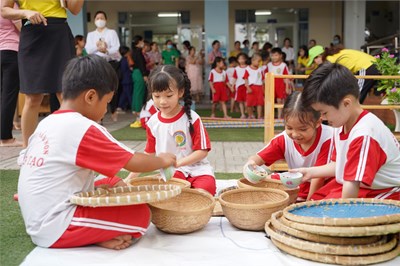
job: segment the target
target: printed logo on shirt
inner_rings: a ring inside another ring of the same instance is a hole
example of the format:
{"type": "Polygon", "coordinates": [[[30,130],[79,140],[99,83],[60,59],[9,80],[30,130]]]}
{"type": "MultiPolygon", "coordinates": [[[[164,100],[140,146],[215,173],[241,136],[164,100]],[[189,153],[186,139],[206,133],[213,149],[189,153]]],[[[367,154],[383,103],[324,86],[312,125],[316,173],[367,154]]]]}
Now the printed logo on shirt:
{"type": "Polygon", "coordinates": [[[186,143],[186,136],[184,132],[182,131],[176,131],[173,135],[175,142],[179,148],[180,147],[181,147],[185,145],[186,143]]]}
{"type": "Polygon", "coordinates": [[[277,68],[276,70],[277,74],[282,74],[282,69],[281,68],[277,68]]]}

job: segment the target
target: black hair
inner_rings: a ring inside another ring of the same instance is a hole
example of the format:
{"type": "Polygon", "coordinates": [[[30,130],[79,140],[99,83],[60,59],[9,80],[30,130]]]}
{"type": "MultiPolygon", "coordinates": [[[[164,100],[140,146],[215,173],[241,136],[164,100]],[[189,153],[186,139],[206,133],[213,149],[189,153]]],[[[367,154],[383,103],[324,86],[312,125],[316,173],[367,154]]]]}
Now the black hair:
{"type": "Polygon", "coordinates": [[[176,85],[179,91],[184,90],[183,98],[184,102],[184,110],[189,120],[189,129],[190,133],[194,132],[192,121],[191,112],[192,99],[190,91],[191,83],[186,73],[178,68],[174,66],[170,65],[166,65],[162,66],[159,66],[152,71],[149,77],[149,90],[150,94],[156,92],[160,92],[168,90],[171,90],[171,84],[176,85]]]}
{"type": "Polygon", "coordinates": [[[154,41],[150,43],[150,46],[154,46],[152,45],[157,44],[157,42],[154,42],[154,41]]]}
{"type": "Polygon", "coordinates": [[[213,46],[218,43],[221,43],[217,40],[215,40],[212,42],[212,46],[213,46]]]}
{"type": "Polygon", "coordinates": [[[120,46],[119,50],[119,54],[120,52],[121,56],[125,56],[125,53],[126,55],[129,51],[130,50],[129,47],[125,46],[120,46]]]}
{"type": "Polygon", "coordinates": [[[168,39],[169,40],[166,40],[165,44],[166,46],[169,42],[173,43],[172,40],[168,39]]]}
{"type": "Polygon", "coordinates": [[[240,52],[237,56],[238,61],[240,57],[244,57],[245,59],[245,64],[248,65],[249,65],[249,58],[247,54],[242,52],[241,53],[240,52]]]}
{"type": "Polygon", "coordinates": [[[318,120],[319,120],[321,116],[320,113],[309,106],[306,106],[302,103],[301,98],[302,93],[298,91],[294,91],[286,98],[285,103],[283,109],[283,116],[285,121],[286,121],[290,118],[294,117],[298,118],[301,123],[304,124],[315,125],[318,120]]]}
{"type": "Polygon", "coordinates": [[[70,60],[65,69],[62,78],[62,95],[64,100],[75,99],[82,93],[90,89],[94,89],[98,94],[100,99],[105,95],[116,90],[118,87],[118,77],[112,66],[104,59],[96,55],[90,55],[83,57],[77,57],[70,60]]]}
{"type": "Polygon", "coordinates": [[[278,54],[282,55],[283,52],[282,52],[281,48],[277,47],[273,47],[275,48],[272,48],[270,54],[278,53],[278,54]]]}
{"type": "Polygon", "coordinates": [[[283,42],[283,44],[287,41],[289,41],[290,42],[290,46],[291,46],[291,39],[289,38],[285,38],[283,42]]]}
{"type": "Polygon", "coordinates": [[[349,69],[339,64],[333,64],[329,62],[325,62],[312,72],[310,76],[306,79],[302,96],[303,105],[310,106],[315,103],[321,103],[332,106],[338,109],[340,103],[347,95],[351,95],[358,99],[359,95],[359,89],[357,80],[349,69]]]}
{"type": "MultiPolygon", "coordinates": [[[[304,54],[303,58],[308,58],[309,54],[308,51],[308,47],[305,45],[303,45],[299,47],[299,51],[300,49],[304,50],[304,54]]],[[[300,57],[300,50],[298,54],[300,57]]]]}
{"type": "Polygon", "coordinates": [[[237,57],[232,56],[228,58],[229,65],[230,64],[236,62],[237,62],[237,57]]]}
{"type": "Polygon", "coordinates": [[[184,47],[185,46],[188,50],[191,46],[191,45],[190,41],[186,40],[182,43],[184,47]]]}
{"type": "Polygon", "coordinates": [[[267,42],[263,45],[262,50],[266,50],[267,52],[268,49],[272,49],[273,47],[273,45],[271,43],[267,42]]]}
{"type": "Polygon", "coordinates": [[[84,36],[82,35],[77,35],[74,37],[75,43],[76,46],[80,40],[81,41],[84,40],[84,36]]]}
{"type": "Polygon", "coordinates": [[[143,37],[139,35],[135,35],[132,40],[132,47],[136,47],[139,43],[141,41],[143,41],[143,37]]]}
{"type": "Polygon", "coordinates": [[[212,69],[213,69],[218,65],[216,64],[222,61],[223,61],[225,60],[221,57],[215,57],[215,58],[212,65],[212,69]]]}
{"type": "Polygon", "coordinates": [[[252,47],[255,45],[259,45],[259,42],[256,41],[252,43],[252,47]]]}
{"type": "Polygon", "coordinates": [[[105,12],[100,10],[96,12],[94,16],[94,20],[98,14],[103,14],[106,20],[107,20],[107,16],[105,12]]]}
{"type": "Polygon", "coordinates": [[[240,41],[236,41],[235,40],[234,45],[239,44],[240,45],[241,44],[240,41]]]}
{"type": "Polygon", "coordinates": [[[243,41],[242,44],[244,45],[249,44],[249,39],[248,41],[247,39],[243,41]]]}

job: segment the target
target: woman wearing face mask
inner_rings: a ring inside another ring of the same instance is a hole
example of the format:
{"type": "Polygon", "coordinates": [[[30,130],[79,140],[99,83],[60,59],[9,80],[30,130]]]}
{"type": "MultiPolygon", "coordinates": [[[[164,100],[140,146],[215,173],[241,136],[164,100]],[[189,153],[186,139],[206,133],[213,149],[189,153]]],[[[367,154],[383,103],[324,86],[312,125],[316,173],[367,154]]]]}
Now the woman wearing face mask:
{"type": "MultiPolygon", "coordinates": [[[[106,13],[103,11],[97,11],[94,16],[94,22],[96,26],[96,30],[88,33],[86,42],[85,49],[88,54],[95,54],[104,58],[109,62],[116,71],[119,77],[121,77],[120,68],[120,62],[121,56],[119,52],[120,44],[118,36],[115,30],[106,27],[107,17],[106,13]]],[[[114,122],[117,121],[117,113],[116,111],[117,107],[120,87],[117,92],[114,96],[110,103],[111,118],[114,122]]]]}
{"type": "Polygon", "coordinates": [[[133,128],[141,128],[140,116],[139,115],[143,105],[146,101],[146,86],[145,82],[147,82],[147,78],[149,73],[146,67],[146,61],[143,54],[144,41],[142,36],[137,35],[133,37],[132,44],[132,58],[134,62],[132,74],[133,84],[132,110],[132,111],[136,116],[136,121],[130,125],[133,128]]]}

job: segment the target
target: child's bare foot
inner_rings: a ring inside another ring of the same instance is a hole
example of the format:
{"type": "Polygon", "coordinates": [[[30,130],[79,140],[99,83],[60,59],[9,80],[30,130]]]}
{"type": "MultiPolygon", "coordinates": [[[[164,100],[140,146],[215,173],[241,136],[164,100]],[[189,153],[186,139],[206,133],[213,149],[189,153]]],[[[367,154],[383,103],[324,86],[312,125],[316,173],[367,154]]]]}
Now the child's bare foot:
{"type": "Polygon", "coordinates": [[[120,250],[124,249],[128,247],[132,244],[132,236],[130,235],[120,235],[122,236],[118,236],[113,239],[107,241],[96,243],[98,246],[110,249],[120,250]]]}

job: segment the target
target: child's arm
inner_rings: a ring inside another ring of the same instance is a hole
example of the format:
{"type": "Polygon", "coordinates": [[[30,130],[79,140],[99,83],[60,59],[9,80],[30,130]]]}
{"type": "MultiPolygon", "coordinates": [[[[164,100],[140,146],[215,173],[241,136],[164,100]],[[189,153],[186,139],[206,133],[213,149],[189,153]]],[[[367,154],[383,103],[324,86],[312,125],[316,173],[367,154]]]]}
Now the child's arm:
{"type": "Polygon", "coordinates": [[[358,195],[360,186],[360,182],[358,181],[345,181],[343,182],[342,193],[342,198],[358,198],[358,195]]]}
{"type": "Polygon", "coordinates": [[[259,166],[265,164],[265,161],[258,155],[253,155],[250,157],[249,158],[246,164],[246,165],[259,166]]]}
{"type": "Polygon", "coordinates": [[[210,89],[211,87],[212,94],[215,94],[216,92],[215,88],[214,90],[213,82],[211,81],[209,81],[210,89]]]}
{"type": "Polygon", "coordinates": [[[335,172],[336,162],[332,162],[325,165],[305,168],[290,169],[289,172],[299,172],[303,174],[303,182],[307,181],[314,178],[324,177],[335,176],[335,172]]]}
{"type": "Polygon", "coordinates": [[[325,178],[323,177],[319,178],[317,178],[311,179],[310,183],[310,187],[309,192],[307,196],[307,201],[311,199],[311,197],[317,190],[323,186],[325,182],[325,178]]]}
{"type": "Polygon", "coordinates": [[[232,84],[231,84],[228,82],[230,81],[226,82],[226,86],[230,89],[231,92],[234,92],[234,88],[232,84]]]}
{"type": "Polygon", "coordinates": [[[177,162],[177,166],[175,167],[180,167],[193,164],[200,161],[205,158],[206,158],[208,154],[208,150],[194,150],[190,155],[180,159],[177,162]]]}
{"type": "Polygon", "coordinates": [[[245,91],[249,94],[253,92],[252,91],[249,85],[248,79],[245,79],[245,86],[247,89],[247,91],[245,91]]]}
{"type": "Polygon", "coordinates": [[[145,153],[140,153],[136,152],[124,167],[126,169],[132,172],[148,172],[156,170],[162,168],[166,168],[170,166],[176,166],[176,156],[172,154],[168,153],[161,153],[157,156],[144,154],[145,153]]]}

